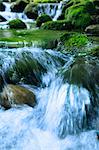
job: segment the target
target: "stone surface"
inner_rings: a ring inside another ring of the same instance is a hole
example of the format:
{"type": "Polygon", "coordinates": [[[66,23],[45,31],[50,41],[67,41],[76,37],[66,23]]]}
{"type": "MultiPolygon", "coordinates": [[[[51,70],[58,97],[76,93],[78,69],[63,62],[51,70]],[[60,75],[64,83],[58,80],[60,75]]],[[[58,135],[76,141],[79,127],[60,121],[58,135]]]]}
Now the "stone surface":
{"type": "Polygon", "coordinates": [[[16,105],[19,105],[26,104],[32,107],[34,107],[36,103],[36,101],[34,93],[25,88],[21,86],[17,85],[8,84],[8,85],[4,87],[2,93],[0,95],[0,102],[1,106],[2,106],[7,109],[16,105]]]}
{"type": "Polygon", "coordinates": [[[91,25],[87,27],[86,26],[85,32],[90,34],[99,35],[99,24],[94,24],[96,25],[91,25]]]}

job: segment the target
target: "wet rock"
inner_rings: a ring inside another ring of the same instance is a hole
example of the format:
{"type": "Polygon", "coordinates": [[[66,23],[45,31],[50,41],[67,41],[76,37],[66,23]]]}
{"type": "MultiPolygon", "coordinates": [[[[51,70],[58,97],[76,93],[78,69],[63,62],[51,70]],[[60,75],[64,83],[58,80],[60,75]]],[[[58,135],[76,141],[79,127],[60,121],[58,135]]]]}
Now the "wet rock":
{"type": "Polygon", "coordinates": [[[96,25],[91,25],[87,27],[86,26],[85,32],[90,34],[99,35],[99,24],[94,24],[96,25]]]}
{"type": "Polygon", "coordinates": [[[0,11],[5,11],[5,6],[1,1],[0,4],[0,11]]]}
{"type": "Polygon", "coordinates": [[[24,12],[27,16],[29,19],[37,19],[38,15],[38,8],[37,4],[31,3],[27,5],[24,11],[24,12]]]}
{"type": "Polygon", "coordinates": [[[72,84],[76,85],[75,84],[79,86],[83,86],[84,88],[88,88],[86,89],[93,91],[91,90],[95,90],[95,87],[96,85],[99,86],[99,77],[98,79],[99,73],[99,68],[98,63],[96,60],[94,63],[94,59],[89,59],[81,57],[77,58],[76,58],[74,63],[70,65],[68,69],[67,68],[63,68],[63,70],[60,70],[60,72],[62,75],[64,81],[70,83],[68,84],[72,84]]]}
{"type": "Polygon", "coordinates": [[[3,22],[7,21],[4,17],[0,15],[0,22],[3,22]]]}
{"type": "Polygon", "coordinates": [[[18,59],[16,59],[15,63],[11,69],[10,67],[6,73],[7,80],[7,84],[9,79],[10,82],[8,83],[11,83],[18,84],[19,82],[27,84],[35,85],[36,86],[40,86],[42,83],[42,75],[47,71],[45,67],[43,66],[34,58],[33,57],[31,54],[32,53],[22,53],[22,56],[18,59]]]}
{"type": "Polygon", "coordinates": [[[42,14],[44,15],[39,16],[36,21],[36,26],[39,27],[44,23],[49,21],[53,21],[52,20],[50,16],[46,14],[42,14]]]}
{"type": "Polygon", "coordinates": [[[27,1],[23,0],[19,0],[15,2],[11,7],[11,11],[14,12],[23,12],[27,4],[28,4],[27,1]]]}
{"type": "Polygon", "coordinates": [[[6,109],[8,109],[14,106],[15,104],[18,105],[26,104],[32,107],[34,107],[36,103],[36,99],[34,93],[25,88],[18,85],[16,85],[8,84],[8,85],[4,87],[2,93],[0,95],[0,105],[4,107],[6,109]]]}

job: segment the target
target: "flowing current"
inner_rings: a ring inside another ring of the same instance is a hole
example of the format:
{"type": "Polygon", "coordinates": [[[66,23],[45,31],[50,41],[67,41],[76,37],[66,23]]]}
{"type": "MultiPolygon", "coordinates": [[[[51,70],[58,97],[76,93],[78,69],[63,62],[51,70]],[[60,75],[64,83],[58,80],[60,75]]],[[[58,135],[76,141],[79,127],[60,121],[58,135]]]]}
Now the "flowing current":
{"type": "Polygon", "coordinates": [[[33,60],[34,58],[47,69],[47,72],[42,75],[42,86],[36,87],[38,86],[32,86],[25,84],[21,84],[35,93],[37,101],[37,105],[33,108],[26,105],[21,106],[17,106],[5,111],[2,107],[0,110],[0,150],[99,150],[99,142],[97,137],[96,130],[99,129],[98,121],[95,120],[95,125],[97,122],[97,128],[89,130],[87,126],[87,122],[86,105],[91,106],[91,96],[90,91],[82,86],[78,86],[75,84],[70,84],[68,81],[64,82],[62,76],[59,72],[63,68],[68,69],[74,62],[74,58],[69,55],[65,55],[59,52],[54,51],[50,50],[45,50],[38,48],[31,47],[29,48],[26,47],[22,48],[13,49],[5,48],[0,48],[0,65],[3,72],[4,72],[8,69],[14,64],[16,59],[22,58],[22,53],[31,53],[33,60]]]}

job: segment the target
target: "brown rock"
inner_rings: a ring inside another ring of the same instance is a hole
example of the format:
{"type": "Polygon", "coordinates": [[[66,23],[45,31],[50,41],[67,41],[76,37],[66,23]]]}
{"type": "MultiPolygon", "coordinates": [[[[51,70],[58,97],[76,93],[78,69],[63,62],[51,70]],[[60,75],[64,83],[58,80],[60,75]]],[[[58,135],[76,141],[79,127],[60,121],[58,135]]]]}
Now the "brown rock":
{"type": "Polygon", "coordinates": [[[36,103],[35,97],[34,93],[25,88],[18,85],[15,85],[9,84],[3,88],[3,91],[0,96],[0,102],[1,106],[2,106],[7,109],[11,107],[13,107],[14,104],[19,105],[26,104],[32,107],[34,107],[36,103]]]}

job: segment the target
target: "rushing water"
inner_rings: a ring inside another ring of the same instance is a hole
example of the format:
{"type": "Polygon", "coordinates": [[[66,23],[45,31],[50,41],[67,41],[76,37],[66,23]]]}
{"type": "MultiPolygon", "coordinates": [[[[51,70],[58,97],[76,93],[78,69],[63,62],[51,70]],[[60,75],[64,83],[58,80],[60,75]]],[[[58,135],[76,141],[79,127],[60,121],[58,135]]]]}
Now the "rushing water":
{"type": "MultiPolygon", "coordinates": [[[[2,107],[0,110],[0,150],[59,150],[99,150],[99,142],[97,138],[96,130],[99,130],[99,113],[96,120],[91,119],[90,123],[95,122],[98,126],[92,129],[90,124],[90,130],[88,129],[87,122],[86,106],[91,106],[91,95],[90,90],[80,85],[72,84],[68,82],[64,82],[62,75],[58,73],[61,68],[66,68],[66,71],[76,61],[72,56],[63,54],[59,52],[50,50],[45,50],[38,48],[31,47],[29,48],[25,47],[23,48],[14,49],[4,48],[0,48],[0,64],[1,68],[4,73],[14,64],[16,59],[20,59],[22,56],[22,52],[26,53],[31,52],[32,58],[37,60],[43,67],[47,69],[46,73],[42,75],[42,82],[45,86],[44,87],[40,86],[41,87],[32,86],[24,84],[22,85],[34,91],[37,99],[38,104],[33,108],[26,105],[21,106],[17,106],[5,111],[2,107]]],[[[97,110],[98,112],[98,105],[97,110]]],[[[97,92],[98,95],[98,89],[97,92]]]]}

